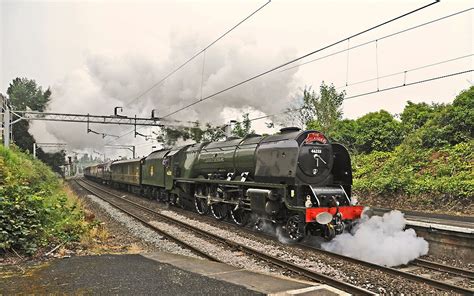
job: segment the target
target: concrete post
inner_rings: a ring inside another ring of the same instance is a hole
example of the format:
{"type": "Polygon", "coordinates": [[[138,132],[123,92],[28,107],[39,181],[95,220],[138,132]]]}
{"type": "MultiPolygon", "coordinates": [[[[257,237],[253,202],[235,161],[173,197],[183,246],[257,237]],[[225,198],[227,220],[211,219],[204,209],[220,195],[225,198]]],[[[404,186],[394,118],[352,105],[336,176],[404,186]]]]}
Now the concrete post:
{"type": "Polygon", "coordinates": [[[33,158],[36,159],[36,153],[37,147],[36,146],[36,142],[34,142],[33,145],[33,158]]]}

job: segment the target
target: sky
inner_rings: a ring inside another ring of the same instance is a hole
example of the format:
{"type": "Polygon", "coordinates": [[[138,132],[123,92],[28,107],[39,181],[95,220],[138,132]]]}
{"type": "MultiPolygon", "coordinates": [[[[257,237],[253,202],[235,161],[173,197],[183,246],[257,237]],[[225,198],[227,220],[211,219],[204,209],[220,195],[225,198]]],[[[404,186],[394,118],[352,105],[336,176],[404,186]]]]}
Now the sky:
{"type": "MultiPolygon", "coordinates": [[[[433,1],[368,1],[321,1],[273,0],[260,11],[164,82],[144,95],[139,96],[167,74],[267,1],[18,1],[0,0],[0,93],[6,93],[9,84],[16,76],[34,79],[44,88],[51,87],[52,97],[48,112],[112,114],[114,106],[124,106],[124,114],[146,116],[155,108],[161,117],[192,102],[266,70],[433,1]]],[[[251,117],[278,113],[288,108],[306,86],[317,90],[322,81],[334,84],[340,92],[345,89],[348,97],[389,87],[465,70],[473,69],[473,10],[453,17],[345,52],[285,71],[277,71],[196,105],[173,116],[177,120],[197,120],[219,124],[238,118],[242,112],[250,112],[251,117]],[[351,86],[356,82],[401,72],[460,57],[465,57],[450,62],[385,78],[351,86]]],[[[357,118],[367,113],[384,109],[394,114],[400,113],[408,100],[415,102],[451,102],[459,92],[471,86],[474,80],[472,73],[346,100],[343,105],[344,118],[357,118]]],[[[158,144],[128,135],[116,140],[86,133],[86,126],[79,124],[34,122],[31,130],[39,142],[53,141],[67,142],[75,149],[98,149],[103,152],[105,143],[138,145],[138,155],[145,155],[158,144]]],[[[323,56],[472,7],[472,1],[445,0],[421,11],[306,58],[303,62],[323,56]]],[[[118,135],[126,133],[131,128],[96,125],[95,130],[118,135]]],[[[257,132],[268,132],[263,119],[253,124],[257,132]]],[[[112,156],[124,151],[106,151],[112,156]]],[[[152,130],[146,127],[142,132],[151,134],[152,130]]]]}

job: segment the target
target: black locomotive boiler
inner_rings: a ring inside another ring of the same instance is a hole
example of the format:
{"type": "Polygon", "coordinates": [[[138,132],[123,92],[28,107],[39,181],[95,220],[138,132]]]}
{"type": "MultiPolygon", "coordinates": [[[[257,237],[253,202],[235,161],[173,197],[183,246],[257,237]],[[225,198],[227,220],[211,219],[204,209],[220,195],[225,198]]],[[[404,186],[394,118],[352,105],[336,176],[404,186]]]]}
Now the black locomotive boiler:
{"type": "MultiPolygon", "coordinates": [[[[194,208],[201,215],[209,213],[219,220],[229,217],[238,225],[246,225],[250,220],[258,224],[266,220],[281,227],[291,240],[298,241],[308,234],[321,236],[327,239],[331,239],[342,232],[361,216],[363,207],[351,205],[352,170],[349,153],[345,147],[337,143],[332,143],[319,131],[302,131],[297,128],[284,128],[277,134],[268,136],[250,135],[243,138],[229,138],[225,141],[201,143],[156,151],[141,159],[112,162],[109,174],[103,170],[103,176],[109,176],[103,182],[153,198],[194,208]],[[135,182],[125,182],[126,178],[135,182]]],[[[102,180],[100,176],[92,175],[94,168],[87,168],[85,173],[86,177],[102,180]]]]}

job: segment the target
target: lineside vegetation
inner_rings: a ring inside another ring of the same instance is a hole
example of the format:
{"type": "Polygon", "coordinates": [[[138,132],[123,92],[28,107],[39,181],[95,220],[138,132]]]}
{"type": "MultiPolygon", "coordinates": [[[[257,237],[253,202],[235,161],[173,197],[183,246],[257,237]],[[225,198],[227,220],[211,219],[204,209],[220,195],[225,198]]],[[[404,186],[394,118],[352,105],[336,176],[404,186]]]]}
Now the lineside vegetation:
{"type": "Polygon", "coordinates": [[[88,231],[90,226],[84,219],[84,213],[78,200],[68,195],[64,184],[50,168],[42,162],[34,159],[28,154],[23,153],[13,146],[10,150],[0,145],[0,254],[12,253],[32,255],[43,247],[69,243],[80,240],[82,235],[88,231]]]}
{"type": "Polygon", "coordinates": [[[328,109],[325,114],[336,114],[333,118],[320,118],[316,115],[307,123],[307,128],[323,130],[332,140],[342,143],[352,151],[354,185],[353,189],[360,198],[360,202],[366,205],[469,214],[474,214],[474,138],[473,134],[474,122],[474,87],[462,91],[454,100],[452,104],[433,104],[408,102],[402,113],[394,116],[383,110],[367,114],[355,120],[342,119],[342,112],[338,113],[342,100],[334,88],[323,84],[319,93],[305,91],[305,105],[328,109]]]}

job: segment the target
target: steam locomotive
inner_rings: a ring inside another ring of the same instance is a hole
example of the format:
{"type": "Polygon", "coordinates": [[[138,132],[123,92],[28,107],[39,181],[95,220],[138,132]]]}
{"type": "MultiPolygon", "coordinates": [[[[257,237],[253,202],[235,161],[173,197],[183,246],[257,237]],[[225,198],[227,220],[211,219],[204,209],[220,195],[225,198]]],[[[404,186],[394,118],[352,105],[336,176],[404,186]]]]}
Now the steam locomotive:
{"type": "Polygon", "coordinates": [[[305,131],[292,127],[282,129],[278,134],[267,136],[252,134],[242,138],[231,137],[224,141],[200,143],[155,151],[144,158],[109,162],[85,168],[84,174],[87,178],[151,198],[195,209],[201,215],[210,214],[219,220],[229,218],[242,227],[251,221],[257,225],[269,221],[282,228],[290,240],[299,241],[307,235],[317,235],[329,240],[349,227],[361,216],[363,207],[351,205],[352,170],[349,153],[345,147],[337,143],[331,143],[322,133],[313,130],[305,131]]]}

